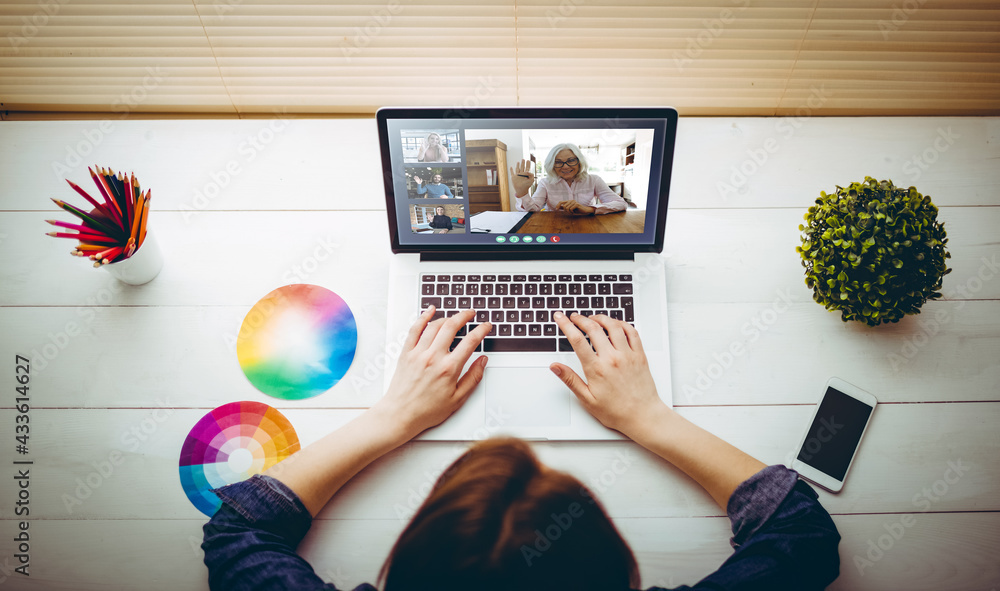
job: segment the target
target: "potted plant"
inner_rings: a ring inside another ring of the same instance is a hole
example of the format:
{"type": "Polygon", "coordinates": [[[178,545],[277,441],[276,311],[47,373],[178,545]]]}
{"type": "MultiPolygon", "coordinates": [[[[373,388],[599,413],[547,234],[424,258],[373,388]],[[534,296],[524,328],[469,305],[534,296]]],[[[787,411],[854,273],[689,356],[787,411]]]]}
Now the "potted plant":
{"type": "Polygon", "coordinates": [[[801,245],[796,247],[805,268],[805,283],[813,292],[813,299],[831,311],[840,310],[842,321],[857,320],[872,326],[899,321],[906,314],[918,314],[924,301],[940,298],[943,276],[951,271],[945,262],[950,256],[946,249],[947,240],[943,222],[937,220],[938,211],[928,196],[921,195],[914,186],[904,189],[895,187],[892,182],[866,177],[864,181],[837,188],[835,194],[822,193],[805,215],[806,224],[799,225],[801,245]]]}

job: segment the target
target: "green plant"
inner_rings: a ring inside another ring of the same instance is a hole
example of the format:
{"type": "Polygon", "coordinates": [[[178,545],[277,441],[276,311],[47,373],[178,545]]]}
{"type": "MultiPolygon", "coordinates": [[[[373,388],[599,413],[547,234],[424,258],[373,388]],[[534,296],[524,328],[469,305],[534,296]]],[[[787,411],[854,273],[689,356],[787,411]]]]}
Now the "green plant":
{"type": "Polygon", "coordinates": [[[800,226],[802,245],[796,247],[806,271],[805,284],[813,290],[813,299],[828,309],[841,311],[843,321],[858,320],[871,326],[898,321],[906,314],[918,314],[924,301],[941,297],[942,277],[951,271],[947,266],[946,234],[943,223],[937,221],[937,210],[929,196],[921,195],[914,186],[907,189],[895,187],[891,181],[879,181],[867,176],[863,183],[854,183],[831,194],[823,192],[804,216],[807,223],[800,226]]]}

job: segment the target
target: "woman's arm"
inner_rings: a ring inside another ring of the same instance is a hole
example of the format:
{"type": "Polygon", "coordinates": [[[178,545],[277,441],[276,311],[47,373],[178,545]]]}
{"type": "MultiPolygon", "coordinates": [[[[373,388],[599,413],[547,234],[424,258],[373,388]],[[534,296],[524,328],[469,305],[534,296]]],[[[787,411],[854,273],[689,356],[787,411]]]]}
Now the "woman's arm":
{"type": "Polygon", "coordinates": [[[709,432],[682,417],[661,402],[661,406],[644,416],[634,418],[623,432],[630,438],[680,469],[706,489],[723,510],[727,510],[730,497],[740,484],[767,466],[763,463],[709,432]]]}
{"type": "Polygon", "coordinates": [[[409,333],[395,375],[384,397],[360,417],[261,474],[215,491],[224,503],[204,528],[203,547],[211,590],[244,591],[267,589],[336,589],[324,583],[295,551],[317,513],[340,487],[369,463],[428,428],[441,422],[461,405],[482,378],[486,357],[482,357],[459,379],[464,364],[489,329],[489,322],[473,331],[449,354],[449,347],[458,329],[474,316],[470,310],[449,319],[431,322],[433,307],[424,312],[409,333]]]}
{"type": "Polygon", "coordinates": [[[771,591],[817,591],[826,588],[840,573],[837,547],[840,537],[831,518],[819,503],[815,492],[784,466],[767,466],[673,412],[657,395],[637,331],[629,324],[600,315],[587,318],[574,313],[572,321],[559,313],[554,318],[573,345],[589,382],[585,382],[569,367],[556,363],[551,366],[589,411],[605,425],[618,430],[676,466],[697,481],[728,514],[732,523],[734,553],[720,568],[691,588],[701,590],[767,589],[771,591]],[[590,338],[593,348],[585,341],[584,333],[590,338]]]}
{"type": "Polygon", "coordinates": [[[556,312],[555,320],[576,351],[588,381],[584,380],[566,365],[555,363],[550,367],[577,396],[586,409],[605,425],[619,431],[682,470],[705,488],[717,503],[726,511],[729,498],[738,485],[765,467],[762,463],[675,413],[658,396],[638,334],[630,324],[601,315],[589,317],[574,314],[571,320],[556,312]],[[584,333],[589,336],[593,348],[586,341],[584,333]]]}
{"type": "Polygon", "coordinates": [[[449,318],[429,322],[434,312],[433,307],[424,311],[407,336],[397,368],[386,394],[366,412],[344,426],[269,469],[265,474],[278,480],[295,493],[311,515],[315,516],[336,492],[352,477],[370,463],[429,428],[442,422],[461,406],[483,377],[486,361],[484,355],[462,376],[462,367],[491,328],[488,322],[478,326],[450,353],[449,348],[458,330],[475,317],[471,309],[449,318]]]}
{"type": "Polygon", "coordinates": [[[530,196],[524,196],[522,199],[522,206],[526,212],[537,212],[542,210],[546,204],[548,196],[545,180],[543,179],[538,182],[534,192],[530,196]]]}
{"type": "Polygon", "coordinates": [[[599,203],[596,207],[596,215],[604,214],[627,210],[627,204],[624,199],[612,190],[603,179],[595,175],[590,175],[594,186],[594,193],[599,203]]]}

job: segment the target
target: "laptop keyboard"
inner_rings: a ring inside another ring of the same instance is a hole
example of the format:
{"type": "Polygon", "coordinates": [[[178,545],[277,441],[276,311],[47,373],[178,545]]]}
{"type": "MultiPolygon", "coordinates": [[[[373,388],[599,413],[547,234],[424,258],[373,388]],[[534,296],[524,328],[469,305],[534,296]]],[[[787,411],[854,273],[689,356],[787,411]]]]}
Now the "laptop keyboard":
{"type": "Polygon", "coordinates": [[[469,308],[476,310],[476,318],[460,330],[451,348],[479,324],[488,321],[492,323],[492,330],[476,350],[484,352],[573,352],[572,347],[554,322],[552,314],[559,310],[568,315],[577,312],[585,316],[602,314],[634,324],[635,316],[632,276],[627,274],[463,275],[425,275],[421,276],[420,309],[436,306],[435,318],[449,317],[469,308]]]}

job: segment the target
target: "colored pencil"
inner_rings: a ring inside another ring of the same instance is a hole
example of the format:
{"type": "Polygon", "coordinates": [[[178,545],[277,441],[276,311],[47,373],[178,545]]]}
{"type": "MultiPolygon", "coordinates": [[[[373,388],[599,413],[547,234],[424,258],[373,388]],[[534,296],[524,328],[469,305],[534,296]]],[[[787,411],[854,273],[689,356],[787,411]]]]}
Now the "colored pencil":
{"type": "Polygon", "coordinates": [[[139,228],[141,223],[142,211],[144,204],[144,200],[139,200],[136,204],[133,216],[132,226],[129,234],[130,238],[130,242],[137,242],[139,235],[139,228]]]}
{"type": "MultiPolygon", "coordinates": [[[[131,200],[130,195],[130,188],[126,186],[130,183],[127,175],[123,175],[123,173],[119,172],[117,174],[111,171],[112,177],[118,181],[118,189],[124,202],[124,207],[127,211],[131,212],[132,207],[130,205],[131,200]]],[[[132,218],[130,213],[128,219],[132,218]]]]}
{"type": "Polygon", "coordinates": [[[104,222],[94,216],[60,200],[52,199],[59,207],[76,216],[83,220],[84,222],[106,234],[112,235],[121,234],[121,229],[104,222]]]}
{"type": "Polygon", "coordinates": [[[140,233],[138,242],[138,246],[141,247],[144,242],[146,236],[150,201],[151,199],[151,189],[147,189],[146,193],[140,226],[140,233]]]}
{"type": "Polygon", "coordinates": [[[77,252],[87,252],[91,253],[100,252],[107,249],[107,245],[102,245],[87,243],[79,243],[75,248],[77,252]]]}
{"type": "Polygon", "coordinates": [[[129,188],[132,204],[133,214],[138,217],[141,213],[138,210],[139,202],[141,198],[141,192],[138,183],[135,178],[134,173],[130,173],[131,181],[129,188]]]}
{"type": "Polygon", "coordinates": [[[45,220],[50,224],[66,231],[48,232],[49,236],[74,239],[79,241],[71,252],[72,256],[87,257],[94,261],[95,268],[132,257],[143,244],[146,235],[151,194],[149,189],[144,194],[135,173],[115,172],[111,169],[96,166],[87,170],[100,192],[103,203],[91,196],[79,186],[67,179],[67,183],[95,209],[87,211],[58,199],[51,199],[57,206],[78,218],[83,223],[70,223],[57,220],[45,220]]]}
{"type": "Polygon", "coordinates": [[[56,220],[44,220],[50,224],[59,227],[89,233],[101,233],[97,230],[89,226],[78,224],[73,224],[56,220]]]}
{"type": "Polygon", "coordinates": [[[100,176],[108,190],[109,193],[116,208],[121,214],[123,220],[126,213],[116,181],[107,169],[99,168],[98,171],[100,176]]]}
{"type": "Polygon", "coordinates": [[[134,217],[134,193],[130,177],[119,172],[117,178],[119,182],[119,186],[124,202],[124,207],[126,212],[125,219],[130,222],[126,227],[126,231],[130,231],[131,225],[131,221],[134,217]]]}
{"type": "Polygon", "coordinates": [[[74,238],[84,242],[100,242],[117,243],[118,241],[105,235],[101,234],[75,233],[51,232],[46,234],[49,236],[61,238],[74,238]]]}
{"type": "Polygon", "coordinates": [[[98,210],[108,217],[111,217],[110,213],[107,209],[107,204],[101,204],[80,187],[66,178],[67,183],[79,194],[82,196],[98,210]]]}
{"type": "Polygon", "coordinates": [[[122,189],[120,181],[110,169],[105,169],[105,179],[109,186],[112,190],[122,214],[123,222],[123,228],[127,233],[128,217],[127,207],[123,190],[122,189]]]}
{"type": "Polygon", "coordinates": [[[101,193],[106,203],[106,208],[110,214],[109,217],[117,223],[121,227],[122,222],[121,213],[118,209],[116,202],[111,193],[110,187],[108,187],[104,179],[103,175],[99,175],[93,171],[89,166],[88,169],[93,181],[101,193]]]}

